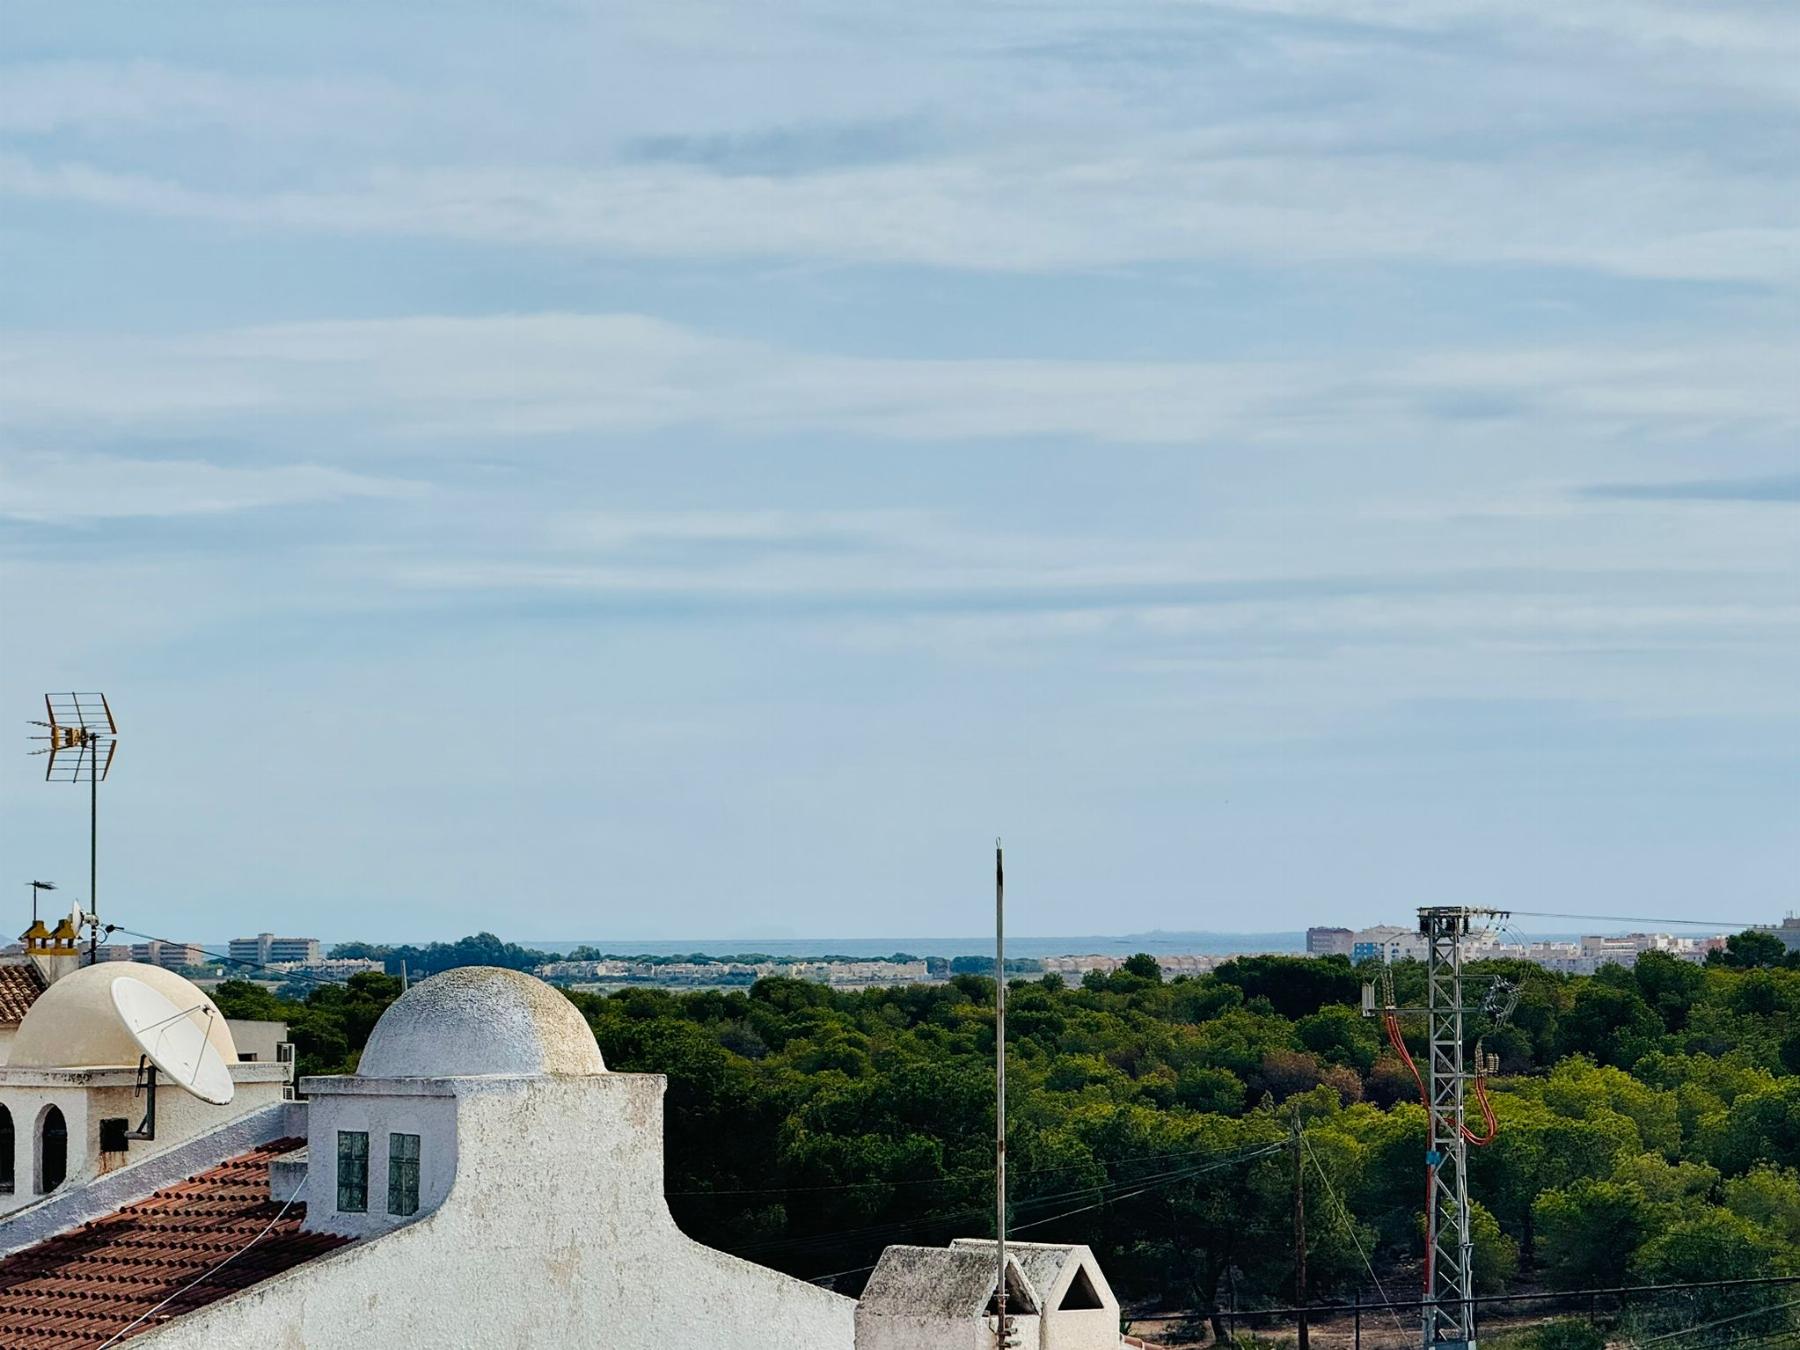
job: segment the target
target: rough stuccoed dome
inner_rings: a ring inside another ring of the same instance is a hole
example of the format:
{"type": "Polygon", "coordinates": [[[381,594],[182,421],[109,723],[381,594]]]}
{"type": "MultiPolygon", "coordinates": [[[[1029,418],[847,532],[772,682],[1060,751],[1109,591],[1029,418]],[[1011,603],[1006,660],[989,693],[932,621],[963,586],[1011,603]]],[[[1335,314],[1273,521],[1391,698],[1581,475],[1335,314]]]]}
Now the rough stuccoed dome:
{"type": "Polygon", "coordinates": [[[556,989],[523,972],[491,967],[467,967],[449,971],[419,983],[388,1008],[376,1025],[359,1062],[358,1076],[378,1078],[426,1078],[480,1076],[592,1075],[606,1071],[594,1034],[570,1001],[556,989]]]}
{"type": "Polygon", "coordinates": [[[207,1038],[228,1065],[240,1062],[227,1022],[209,997],[193,983],[171,971],[137,962],[103,962],[75,970],[47,987],[21,1021],[6,1062],[11,1067],[25,1068],[137,1067],[142,1050],[122,1022],[111,998],[112,984],[121,977],[131,977],[151,987],[182,1010],[203,1007],[213,1012],[207,1038]]]}

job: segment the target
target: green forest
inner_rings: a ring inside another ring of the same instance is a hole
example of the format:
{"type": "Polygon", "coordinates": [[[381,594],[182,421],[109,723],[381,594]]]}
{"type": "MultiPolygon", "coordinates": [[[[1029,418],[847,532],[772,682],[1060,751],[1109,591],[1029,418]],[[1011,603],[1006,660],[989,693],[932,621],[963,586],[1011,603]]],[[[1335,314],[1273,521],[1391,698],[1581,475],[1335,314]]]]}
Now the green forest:
{"type": "MultiPolygon", "coordinates": [[[[1359,1007],[1365,976],[1344,958],[1240,957],[1207,976],[1163,981],[1153,957],[1135,957],[1114,974],[1008,982],[1010,1222],[1018,1237],[1084,1241],[1094,1247],[1122,1300],[1180,1312],[1202,1333],[1221,1307],[1281,1306],[1294,1300],[1293,1193],[1297,1160],[1309,1188],[1309,1299],[1372,1294],[1370,1266],[1394,1298],[1415,1297],[1422,1242],[1424,1118],[1413,1076],[1359,1007]]],[[[1469,1156],[1476,1198],[1477,1270],[1484,1290],[1587,1288],[1800,1274],[1800,962],[1766,934],[1744,933],[1703,967],[1651,951],[1635,965],[1572,978],[1513,961],[1469,965],[1470,983],[1512,981],[1521,997],[1504,1027],[1471,1018],[1470,1040],[1500,1059],[1490,1090],[1499,1134],[1469,1156]]],[[[961,974],[944,984],[847,993],[779,977],[743,990],[569,995],[593,1027],[610,1069],[667,1074],[668,1192],[676,1220],[698,1240],[854,1294],[884,1246],[992,1232],[993,982],[961,974]]],[[[287,1019],[305,1073],[347,1072],[400,981],[371,973],[288,1001],[250,982],[226,981],[216,995],[227,1015],[287,1019]]],[[[1674,1326],[1793,1301],[1791,1286],[1698,1293],[1633,1315],[1674,1326]]],[[[1392,968],[1400,1006],[1423,1003],[1423,967],[1405,962],[1392,968]]]]}

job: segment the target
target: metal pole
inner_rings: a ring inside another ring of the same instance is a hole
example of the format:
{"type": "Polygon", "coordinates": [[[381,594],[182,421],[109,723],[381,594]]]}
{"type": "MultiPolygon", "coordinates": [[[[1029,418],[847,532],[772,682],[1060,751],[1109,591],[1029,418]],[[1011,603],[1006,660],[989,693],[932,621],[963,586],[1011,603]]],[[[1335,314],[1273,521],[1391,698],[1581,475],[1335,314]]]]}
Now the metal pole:
{"type": "Polygon", "coordinates": [[[996,1291],[997,1326],[997,1346],[1004,1350],[1011,1344],[1007,1306],[1007,1257],[1005,1040],[1004,879],[1002,841],[997,837],[995,852],[996,869],[995,878],[996,946],[995,970],[996,988],[996,1183],[997,1280],[996,1291]]]}
{"type": "Polygon", "coordinates": [[[1362,1350],[1361,1304],[1360,1289],[1354,1291],[1353,1322],[1354,1350],[1362,1350]]]}
{"type": "Polygon", "coordinates": [[[97,895],[97,814],[98,784],[100,775],[99,746],[90,741],[90,875],[89,912],[92,917],[90,943],[90,965],[97,963],[97,946],[99,930],[97,895]]]}
{"type": "Polygon", "coordinates": [[[1306,1306],[1308,1299],[1307,1256],[1304,1198],[1304,1174],[1302,1164],[1303,1137],[1299,1111],[1297,1105],[1293,1114],[1292,1130],[1294,1161],[1294,1211],[1296,1304],[1300,1310],[1298,1314],[1298,1350],[1310,1350],[1310,1332],[1306,1306]]]}

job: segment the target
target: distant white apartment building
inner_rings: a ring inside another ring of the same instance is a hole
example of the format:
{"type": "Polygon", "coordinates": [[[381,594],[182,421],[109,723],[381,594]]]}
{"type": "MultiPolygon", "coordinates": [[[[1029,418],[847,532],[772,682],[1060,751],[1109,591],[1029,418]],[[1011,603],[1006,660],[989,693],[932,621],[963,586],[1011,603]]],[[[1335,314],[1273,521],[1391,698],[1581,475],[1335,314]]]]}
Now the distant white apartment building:
{"type": "Polygon", "coordinates": [[[884,960],[855,961],[743,962],[657,962],[603,959],[587,961],[556,961],[538,967],[535,973],[541,978],[560,981],[635,982],[669,985],[709,985],[750,982],[762,978],[783,977],[845,987],[888,986],[927,982],[929,973],[925,960],[900,962],[884,960]]]}
{"type": "Polygon", "coordinates": [[[1780,939],[1789,951],[1800,951],[1800,917],[1790,913],[1779,925],[1759,925],[1755,931],[1768,933],[1780,939]]]}
{"type": "Polygon", "coordinates": [[[187,967],[205,965],[209,959],[207,953],[199,945],[159,941],[151,941],[133,945],[130,950],[132,961],[157,966],[167,970],[178,971],[187,967]]]}
{"type": "Polygon", "coordinates": [[[1338,927],[1309,927],[1306,932],[1306,950],[1308,955],[1314,956],[1337,955],[1352,955],[1357,936],[1352,929],[1338,927]]]}
{"type": "Polygon", "coordinates": [[[1041,962],[1044,971],[1078,979],[1091,971],[1109,974],[1121,968],[1123,964],[1123,958],[1097,954],[1069,955],[1043,958],[1041,962]]]}
{"type": "Polygon", "coordinates": [[[1695,939],[1660,933],[1634,933],[1621,935],[1587,935],[1576,941],[1545,941],[1497,946],[1483,954],[1525,960],[1556,973],[1589,976],[1608,964],[1632,969],[1644,952],[1661,951],[1683,961],[1703,963],[1706,953],[1720,941],[1712,938],[1695,939]]]}
{"type": "Polygon", "coordinates": [[[1388,964],[1407,959],[1425,960],[1427,950],[1425,940],[1415,927],[1395,925],[1378,925],[1356,931],[1350,953],[1353,960],[1359,962],[1372,959],[1388,964]]]}
{"type": "Polygon", "coordinates": [[[311,962],[271,962],[264,967],[264,973],[270,975],[308,976],[332,980],[344,980],[355,974],[385,972],[385,963],[379,960],[358,958],[330,958],[311,962]]]}
{"type": "Polygon", "coordinates": [[[1203,954],[1163,954],[1156,957],[1160,972],[1165,980],[1173,979],[1179,976],[1196,976],[1210,973],[1220,965],[1233,958],[1227,955],[1203,954]]]}
{"type": "Polygon", "coordinates": [[[278,937],[270,933],[263,933],[253,936],[230,939],[228,954],[233,962],[264,966],[277,963],[317,964],[322,958],[321,942],[316,938],[296,937],[278,937]]]}

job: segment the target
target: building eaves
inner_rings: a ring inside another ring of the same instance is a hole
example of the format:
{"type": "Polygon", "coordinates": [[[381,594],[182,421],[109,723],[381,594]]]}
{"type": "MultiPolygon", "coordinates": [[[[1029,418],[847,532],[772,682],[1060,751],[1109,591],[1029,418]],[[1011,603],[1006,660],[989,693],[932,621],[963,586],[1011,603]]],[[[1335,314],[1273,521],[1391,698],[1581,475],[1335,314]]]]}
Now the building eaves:
{"type": "Polygon", "coordinates": [[[257,1148],[110,1214],[0,1260],[0,1345],[32,1350],[95,1350],[115,1338],[127,1340],[342,1246],[351,1239],[301,1230],[304,1204],[278,1205],[269,1199],[269,1163],[303,1146],[303,1139],[285,1139],[257,1148]]]}

